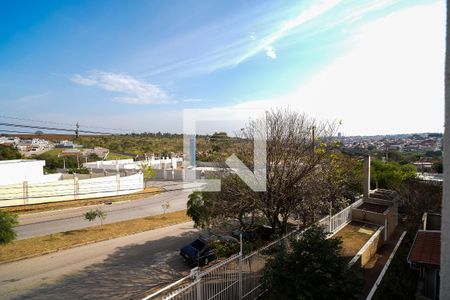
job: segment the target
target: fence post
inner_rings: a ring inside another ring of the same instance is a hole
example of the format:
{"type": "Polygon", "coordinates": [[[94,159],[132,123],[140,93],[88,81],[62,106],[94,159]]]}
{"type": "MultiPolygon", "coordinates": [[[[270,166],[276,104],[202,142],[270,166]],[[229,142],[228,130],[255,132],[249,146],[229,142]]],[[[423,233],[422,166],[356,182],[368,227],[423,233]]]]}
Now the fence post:
{"type": "Polygon", "coordinates": [[[384,227],[384,241],[387,241],[387,236],[388,232],[387,234],[388,227],[387,216],[385,216],[385,218],[384,222],[385,220],[384,224],[385,222],[384,227]]]}
{"type": "Polygon", "coordinates": [[[240,243],[239,262],[239,300],[243,299],[242,298],[243,292],[243,253],[243,248],[242,233],[240,233],[240,243]]]}
{"type": "Polygon", "coordinates": [[[191,276],[193,276],[196,283],[196,293],[197,291],[196,299],[198,300],[202,300],[201,284],[201,280],[200,271],[199,267],[197,267],[191,270],[191,276]]]}
{"type": "Polygon", "coordinates": [[[79,181],[78,177],[75,177],[73,178],[74,182],[74,200],[78,200],[79,192],[79,181]]]}
{"type": "Polygon", "coordinates": [[[117,191],[117,195],[119,195],[120,189],[120,175],[118,172],[116,175],[116,183],[117,191]]]}
{"type": "Polygon", "coordinates": [[[28,181],[23,181],[23,200],[24,204],[28,204],[28,181]]]}
{"type": "Polygon", "coordinates": [[[333,232],[332,227],[332,204],[330,201],[329,208],[329,232],[331,233],[333,232]]]}

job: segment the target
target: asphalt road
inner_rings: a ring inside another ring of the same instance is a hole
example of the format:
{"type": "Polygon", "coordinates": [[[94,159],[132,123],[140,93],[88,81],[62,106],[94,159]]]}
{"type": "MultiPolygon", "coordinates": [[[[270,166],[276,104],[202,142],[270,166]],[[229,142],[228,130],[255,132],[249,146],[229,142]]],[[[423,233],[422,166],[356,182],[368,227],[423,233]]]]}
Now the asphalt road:
{"type": "Polygon", "coordinates": [[[197,236],[198,232],[194,229],[192,222],[180,224],[115,239],[78,247],[42,256],[5,264],[0,264],[0,299],[119,299],[126,299],[150,289],[155,286],[164,286],[189,273],[189,268],[178,254],[180,248],[197,236]]]}
{"type": "Polygon", "coordinates": [[[192,191],[191,187],[198,187],[198,185],[188,185],[184,187],[182,183],[168,182],[154,182],[152,185],[165,187],[167,191],[157,195],[147,197],[140,200],[136,200],[120,202],[116,202],[110,205],[99,205],[36,213],[19,215],[19,225],[16,229],[18,239],[24,239],[32,237],[46,235],[59,232],[74,230],[91,226],[97,225],[99,221],[90,222],[84,219],[84,214],[88,211],[100,207],[105,211],[107,215],[104,224],[161,214],[163,213],[162,204],[167,201],[171,204],[167,212],[171,212],[186,209],[188,196],[192,191]]]}

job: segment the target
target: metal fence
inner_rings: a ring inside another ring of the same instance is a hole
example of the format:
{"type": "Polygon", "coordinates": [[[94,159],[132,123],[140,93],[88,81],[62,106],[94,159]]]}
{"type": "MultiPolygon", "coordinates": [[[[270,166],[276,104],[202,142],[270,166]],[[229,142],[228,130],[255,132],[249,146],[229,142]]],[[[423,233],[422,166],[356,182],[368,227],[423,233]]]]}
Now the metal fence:
{"type": "MultiPolygon", "coordinates": [[[[250,300],[257,299],[265,292],[262,280],[264,267],[269,258],[277,249],[290,240],[301,238],[304,231],[299,230],[295,230],[263,247],[245,256],[241,252],[207,269],[203,270],[196,268],[191,271],[191,275],[179,280],[180,284],[173,284],[146,297],[142,300],[156,299],[205,300],[237,299],[250,300]]],[[[326,216],[317,222],[318,226],[323,226],[328,229],[330,234],[335,233],[351,221],[351,211],[352,207],[357,206],[362,201],[361,199],[332,216],[326,216]]]]}

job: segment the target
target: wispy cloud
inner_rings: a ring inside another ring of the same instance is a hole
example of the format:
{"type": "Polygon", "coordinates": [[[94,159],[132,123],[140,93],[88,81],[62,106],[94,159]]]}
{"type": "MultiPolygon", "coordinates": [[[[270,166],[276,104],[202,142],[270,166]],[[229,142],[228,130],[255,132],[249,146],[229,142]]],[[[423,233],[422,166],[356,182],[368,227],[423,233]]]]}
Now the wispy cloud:
{"type": "Polygon", "coordinates": [[[135,77],[125,74],[100,71],[95,70],[89,72],[85,75],[75,74],[69,80],[81,85],[97,87],[109,91],[121,93],[124,96],[115,97],[113,101],[133,104],[154,104],[173,103],[177,101],[172,100],[168,94],[158,86],[135,78],[135,77]]]}
{"type": "Polygon", "coordinates": [[[273,6],[264,6],[260,9],[247,12],[233,18],[219,21],[197,29],[174,38],[161,45],[155,47],[154,45],[143,53],[139,63],[146,65],[146,61],[152,61],[154,56],[165,57],[161,54],[169,52],[173,49],[181,49],[172,55],[170,60],[159,61],[159,65],[153,65],[149,71],[143,73],[147,76],[154,76],[169,73],[171,78],[203,74],[226,68],[233,67],[258,54],[265,53],[265,49],[270,46],[275,47],[274,43],[301,25],[316,18],[335,7],[342,0],[322,0],[317,3],[306,6],[302,4],[290,5],[274,12],[273,6]],[[251,29],[243,36],[241,31],[235,30],[223,30],[237,25],[239,23],[241,27],[251,29]],[[296,17],[290,17],[294,9],[300,11],[296,17]],[[194,48],[188,45],[195,45],[194,48]]]}
{"type": "Polygon", "coordinates": [[[277,55],[273,47],[272,46],[268,46],[265,48],[266,54],[267,56],[272,59],[276,59],[277,57],[277,55]]]}
{"type": "Polygon", "coordinates": [[[342,1],[340,0],[324,0],[317,4],[313,5],[307,9],[300,12],[295,18],[285,21],[283,26],[279,29],[270,35],[263,39],[263,40],[260,44],[249,51],[241,57],[239,59],[236,63],[237,65],[264,49],[269,57],[273,58],[268,53],[267,48],[271,48],[272,43],[273,44],[285,36],[287,33],[301,25],[318,17],[335,7],[342,1]]]}
{"type": "Polygon", "coordinates": [[[441,1],[428,5],[417,6],[394,13],[368,23],[360,28],[351,49],[305,81],[299,82],[297,88],[287,94],[270,99],[244,102],[236,106],[240,108],[272,108],[287,107],[301,111],[322,119],[342,119],[344,133],[353,134],[381,134],[390,133],[394,130],[401,132],[413,132],[440,131],[444,122],[442,113],[444,100],[445,16],[445,1],[441,1]],[[400,111],[407,111],[407,114],[399,114],[400,111]]]}
{"type": "Polygon", "coordinates": [[[358,6],[341,0],[312,0],[293,5],[287,5],[282,9],[277,10],[272,6],[264,6],[257,10],[247,11],[235,17],[222,20],[177,36],[160,45],[153,45],[142,53],[136,63],[147,67],[141,72],[146,76],[168,76],[171,80],[175,78],[192,76],[209,73],[223,69],[235,67],[251,58],[261,54],[273,58],[279,58],[279,53],[268,51],[269,47],[278,50],[285,47],[295,45],[312,35],[319,35],[335,29],[339,25],[350,23],[375,11],[379,11],[397,3],[397,0],[381,0],[357,2],[358,6]],[[244,35],[241,31],[223,29],[235,27],[237,23],[240,27],[248,29],[244,35]],[[165,53],[171,53],[170,59],[164,60],[165,53]],[[154,64],[154,57],[164,57],[154,64]],[[172,49],[180,49],[172,53],[172,49]]]}
{"type": "Polygon", "coordinates": [[[50,92],[46,91],[46,92],[39,93],[28,95],[23,96],[17,99],[16,102],[28,103],[30,102],[42,100],[44,98],[50,95],[50,92]]]}

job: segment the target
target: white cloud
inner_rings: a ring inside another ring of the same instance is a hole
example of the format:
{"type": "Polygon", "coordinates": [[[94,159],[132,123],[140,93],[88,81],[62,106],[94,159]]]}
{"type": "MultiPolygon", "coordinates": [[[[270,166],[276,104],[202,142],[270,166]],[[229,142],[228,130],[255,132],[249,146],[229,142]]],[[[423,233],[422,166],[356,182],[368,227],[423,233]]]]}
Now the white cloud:
{"type": "Polygon", "coordinates": [[[172,103],[176,101],[171,100],[168,94],[158,86],[137,79],[132,76],[124,74],[99,71],[90,71],[87,75],[83,76],[79,74],[76,74],[70,78],[70,80],[81,85],[90,86],[94,86],[109,91],[125,94],[125,96],[115,97],[113,101],[134,104],[151,104],[172,103]]]}
{"type": "Polygon", "coordinates": [[[266,54],[267,56],[272,59],[276,59],[277,57],[277,55],[273,47],[272,46],[268,46],[265,48],[266,54]]]}
{"type": "Polygon", "coordinates": [[[242,103],[237,107],[276,107],[287,106],[293,109],[305,112],[321,119],[343,119],[342,131],[346,134],[377,134],[401,132],[442,131],[444,119],[444,65],[445,43],[445,2],[441,1],[430,5],[417,6],[394,13],[367,24],[361,28],[355,39],[353,48],[346,54],[327,66],[307,81],[299,83],[298,88],[288,95],[278,98],[242,103]]]}
{"type": "Polygon", "coordinates": [[[338,5],[342,0],[324,0],[319,3],[317,3],[306,9],[302,11],[294,18],[284,22],[283,26],[272,34],[264,38],[262,42],[256,47],[252,49],[244,55],[240,57],[236,64],[238,64],[249,58],[264,49],[267,55],[267,48],[274,43],[285,36],[287,33],[301,25],[318,17],[338,5]]]}

